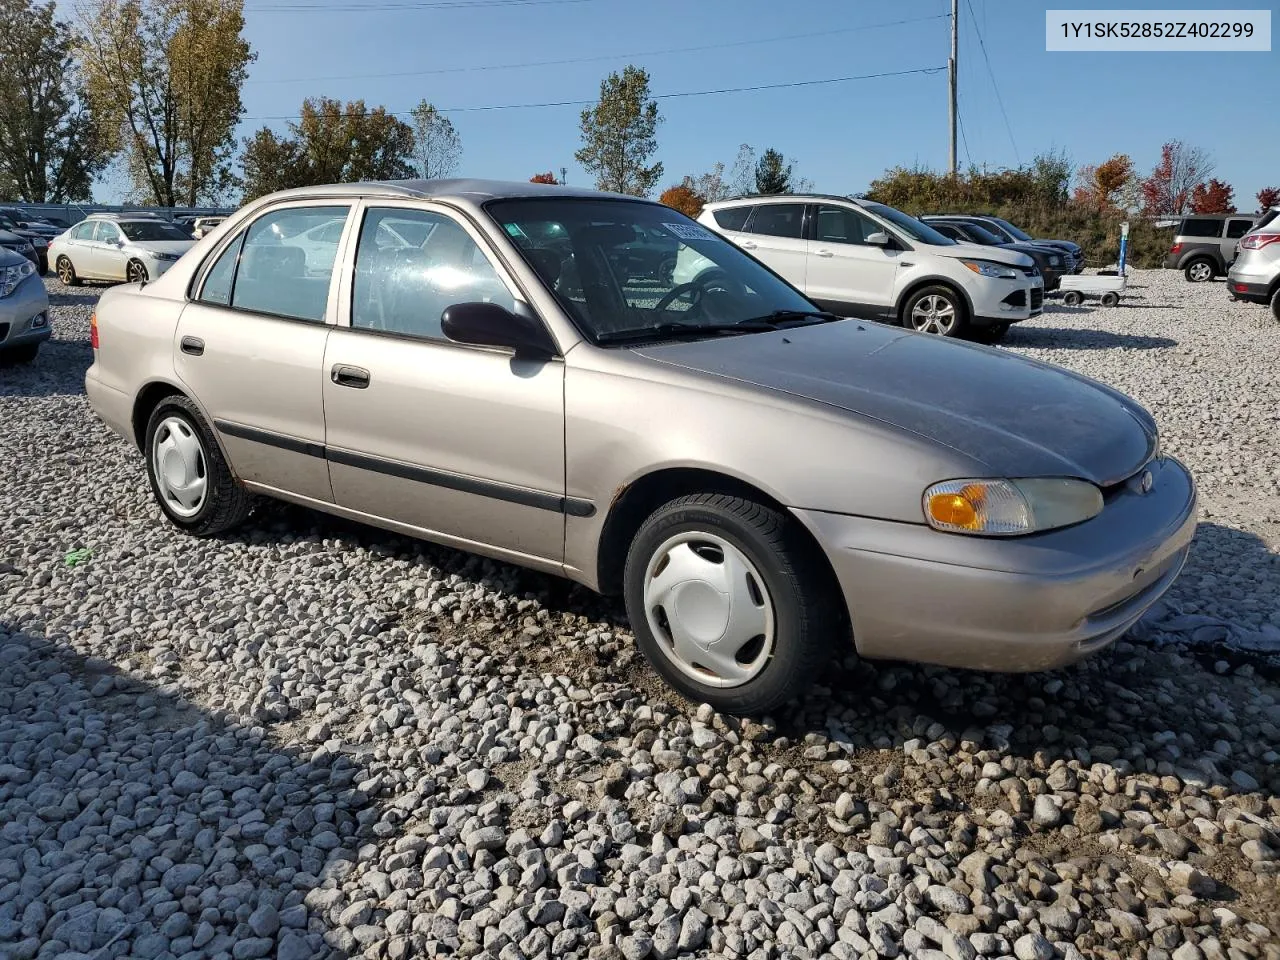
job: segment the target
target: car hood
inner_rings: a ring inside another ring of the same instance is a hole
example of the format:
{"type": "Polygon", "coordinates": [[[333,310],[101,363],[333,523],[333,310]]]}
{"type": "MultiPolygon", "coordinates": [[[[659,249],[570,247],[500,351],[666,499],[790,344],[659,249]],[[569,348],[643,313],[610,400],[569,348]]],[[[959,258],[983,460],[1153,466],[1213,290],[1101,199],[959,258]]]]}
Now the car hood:
{"type": "Polygon", "coordinates": [[[153,241],[130,241],[127,246],[150,252],[175,254],[180,256],[193,247],[197,241],[191,240],[153,241]]]}
{"type": "Polygon", "coordinates": [[[979,258],[997,263],[1025,268],[1033,266],[1035,262],[1028,256],[1015,250],[960,241],[948,246],[917,244],[919,249],[927,250],[929,254],[952,258],[979,258]]]}
{"type": "Polygon", "coordinates": [[[30,242],[28,238],[22,236],[12,231],[0,229],[0,244],[13,245],[19,245],[30,242]]]}
{"type": "Polygon", "coordinates": [[[1108,486],[1133,475],[1154,454],[1157,428],[1147,412],[1120,393],[1072,372],[991,349],[853,320],[788,330],[639,348],[636,352],[661,362],[825,404],[896,427],[959,452],[986,465],[993,476],[1069,476],[1108,486]]]}
{"type": "Polygon", "coordinates": [[[1036,238],[1033,242],[1038,244],[1049,245],[1069,250],[1074,253],[1079,253],[1082,249],[1077,243],[1066,240],[1036,238]]]}

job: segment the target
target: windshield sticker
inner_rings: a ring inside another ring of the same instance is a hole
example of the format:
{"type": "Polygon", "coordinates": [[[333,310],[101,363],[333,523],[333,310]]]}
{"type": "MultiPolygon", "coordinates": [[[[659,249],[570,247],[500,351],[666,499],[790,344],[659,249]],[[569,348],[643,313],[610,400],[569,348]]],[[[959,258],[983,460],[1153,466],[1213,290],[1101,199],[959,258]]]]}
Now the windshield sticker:
{"type": "Polygon", "coordinates": [[[663,223],[662,226],[679,238],[685,240],[701,240],[714,239],[715,235],[705,228],[695,223],[663,223]]]}

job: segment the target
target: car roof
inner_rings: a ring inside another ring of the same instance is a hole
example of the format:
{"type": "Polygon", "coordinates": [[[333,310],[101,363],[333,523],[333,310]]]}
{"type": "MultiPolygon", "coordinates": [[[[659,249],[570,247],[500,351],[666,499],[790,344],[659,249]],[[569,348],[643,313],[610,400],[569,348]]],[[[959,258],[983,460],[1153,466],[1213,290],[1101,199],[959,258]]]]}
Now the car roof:
{"type": "Polygon", "coordinates": [[[844,195],[807,193],[803,194],[749,194],[730,198],[705,204],[705,208],[716,209],[740,205],[781,202],[840,202],[863,206],[873,202],[844,195]]]}
{"type": "Polygon", "coordinates": [[[577,198],[612,198],[654,203],[629,196],[590,189],[528,182],[460,178],[430,180],[414,179],[309,186],[280,191],[266,196],[261,200],[275,202],[284,200],[338,197],[377,197],[451,200],[462,199],[478,204],[497,199],[552,197],[577,198]]]}

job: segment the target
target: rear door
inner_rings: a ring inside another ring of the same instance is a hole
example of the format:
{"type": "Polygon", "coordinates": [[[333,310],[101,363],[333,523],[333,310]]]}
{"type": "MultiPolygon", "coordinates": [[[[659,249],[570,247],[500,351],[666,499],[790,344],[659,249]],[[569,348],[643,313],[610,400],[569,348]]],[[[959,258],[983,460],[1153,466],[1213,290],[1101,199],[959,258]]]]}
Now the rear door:
{"type": "Polygon", "coordinates": [[[805,237],[805,220],[806,204],[799,202],[763,203],[757,205],[743,233],[731,236],[734,242],[770,267],[790,283],[802,291],[806,290],[809,244],[805,237]]]}
{"type": "Polygon", "coordinates": [[[218,249],[198,281],[196,297],[181,314],[174,346],[175,368],[218,432],[238,477],[282,493],[323,502],[333,500],[326,460],[322,384],[325,345],[335,316],[331,291],[338,284],[336,267],[345,232],[325,251],[315,247],[307,252],[288,241],[307,229],[326,223],[347,224],[351,204],[320,201],[273,206],[218,249]]]}
{"type": "Polygon", "coordinates": [[[851,209],[839,205],[819,204],[814,207],[814,219],[805,290],[808,296],[829,309],[864,315],[878,316],[892,307],[899,250],[866,243],[866,237],[882,230],[879,224],[851,209]]]}
{"type": "Polygon", "coordinates": [[[454,302],[488,301],[513,309],[520,298],[518,288],[488,251],[488,242],[471,224],[443,206],[388,202],[367,203],[363,211],[350,290],[342,296],[344,314],[330,336],[323,367],[326,443],[335,503],[355,511],[407,525],[437,541],[519,560],[533,559],[554,566],[563,560],[565,509],[564,362],[514,358],[512,351],[454,343],[441,330],[441,313],[454,302]]]}

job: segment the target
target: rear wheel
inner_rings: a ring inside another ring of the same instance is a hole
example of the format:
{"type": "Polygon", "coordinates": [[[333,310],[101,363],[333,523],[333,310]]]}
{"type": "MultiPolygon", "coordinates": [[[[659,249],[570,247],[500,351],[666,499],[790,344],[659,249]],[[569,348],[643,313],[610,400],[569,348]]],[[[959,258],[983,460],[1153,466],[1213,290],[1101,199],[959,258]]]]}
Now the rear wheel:
{"type": "Polygon", "coordinates": [[[70,259],[64,255],[58,258],[56,266],[58,278],[64,284],[70,286],[78,286],[81,282],[70,259]]]}
{"type": "Polygon", "coordinates": [[[732,713],[756,714],[768,712],[801,694],[830,655],[832,638],[839,636],[840,616],[835,584],[789,517],[763,504],[725,494],[697,494],[676,499],[659,508],[643,524],[629,548],[624,574],[625,605],[640,649],[666,682],[692,700],[732,713]]]}
{"type": "Polygon", "coordinates": [[[1204,258],[1199,258],[1188,263],[1184,270],[1184,275],[1187,281],[1197,283],[1210,281],[1215,275],[1215,269],[1211,260],[1204,258]]]}
{"type": "Polygon", "coordinates": [[[251,497],[233,476],[202,415],[194,403],[184,396],[174,395],[161,400],[148,420],[145,453],[149,479],[156,499],[167,518],[181,529],[199,536],[210,536],[233,528],[245,519],[251,506],[251,497]]]}
{"type": "Polygon", "coordinates": [[[960,337],[969,325],[963,298],[953,289],[942,285],[932,285],[915,292],[908,300],[903,311],[903,325],[920,332],[947,337],[960,337]]]}
{"type": "Polygon", "coordinates": [[[1270,308],[1276,320],[1280,322],[1280,287],[1278,287],[1271,297],[1270,308]]]}
{"type": "Polygon", "coordinates": [[[1120,298],[1118,294],[1114,292],[1107,292],[1102,295],[1100,299],[1101,304],[1105,307],[1114,307],[1120,302],[1120,298]]]}

